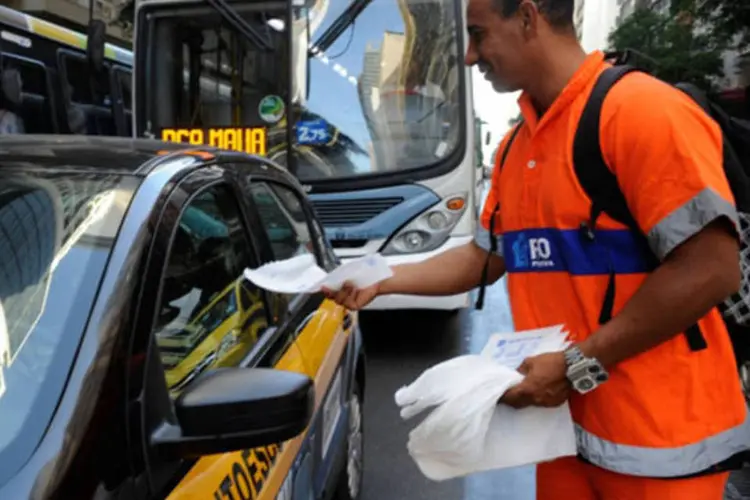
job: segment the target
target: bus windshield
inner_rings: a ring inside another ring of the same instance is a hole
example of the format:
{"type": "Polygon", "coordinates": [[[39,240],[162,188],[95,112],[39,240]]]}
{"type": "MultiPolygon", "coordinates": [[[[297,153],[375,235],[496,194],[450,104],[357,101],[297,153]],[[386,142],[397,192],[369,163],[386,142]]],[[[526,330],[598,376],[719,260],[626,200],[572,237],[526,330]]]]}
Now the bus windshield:
{"type": "Polygon", "coordinates": [[[305,167],[306,161],[300,161],[298,176],[307,183],[325,177],[341,177],[371,175],[431,166],[446,160],[458,147],[462,138],[461,116],[466,110],[459,85],[462,69],[458,40],[460,25],[456,0],[372,0],[348,28],[324,52],[315,45],[318,38],[349,6],[350,0],[319,0],[310,11],[310,29],[313,42],[307,110],[327,125],[327,133],[305,134],[305,121],[298,123],[297,136],[301,148],[317,145],[317,155],[331,158],[327,172],[305,167]],[[334,153],[342,148],[347,161],[334,153]]]}

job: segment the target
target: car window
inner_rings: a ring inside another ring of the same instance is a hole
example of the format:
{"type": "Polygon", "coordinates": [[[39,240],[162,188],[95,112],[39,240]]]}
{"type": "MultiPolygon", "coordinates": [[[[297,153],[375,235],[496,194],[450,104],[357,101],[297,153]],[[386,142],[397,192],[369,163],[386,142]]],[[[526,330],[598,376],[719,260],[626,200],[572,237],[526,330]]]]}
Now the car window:
{"type": "Polygon", "coordinates": [[[283,260],[305,254],[315,254],[314,246],[301,202],[293,190],[278,184],[271,184],[260,182],[254,182],[250,188],[253,199],[258,210],[263,227],[271,243],[275,260],[283,260]]]}
{"type": "Polygon", "coordinates": [[[262,292],[243,277],[244,269],[253,265],[251,242],[241,220],[237,199],[226,186],[216,186],[205,190],[192,199],[178,219],[166,266],[155,334],[170,391],[174,397],[200,374],[213,368],[239,366],[268,328],[268,318],[262,292]]]}
{"type": "Polygon", "coordinates": [[[113,174],[99,175],[91,169],[76,173],[72,166],[60,165],[53,169],[43,169],[29,162],[19,163],[14,170],[8,162],[0,162],[0,256],[0,358],[0,485],[24,464],[45,432],[62,394],[122,220],[139,181],[135,178],[113,174]]]}

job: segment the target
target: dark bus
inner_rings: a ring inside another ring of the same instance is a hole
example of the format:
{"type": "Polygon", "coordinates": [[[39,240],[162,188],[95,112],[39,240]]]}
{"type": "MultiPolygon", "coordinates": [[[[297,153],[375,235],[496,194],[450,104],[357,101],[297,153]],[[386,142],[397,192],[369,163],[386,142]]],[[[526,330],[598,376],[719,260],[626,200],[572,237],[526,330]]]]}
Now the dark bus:
{"type": "Polygon", "coordinates": [[[99,72],[91,71],[86,56],[87,39],[85,35],[0,5],[0,135],[17,133],[36,134],[64,134],[126,136],[132,136],[131,87],[132,52],[110,44],[105,45],[105,68],[99,72]]]}

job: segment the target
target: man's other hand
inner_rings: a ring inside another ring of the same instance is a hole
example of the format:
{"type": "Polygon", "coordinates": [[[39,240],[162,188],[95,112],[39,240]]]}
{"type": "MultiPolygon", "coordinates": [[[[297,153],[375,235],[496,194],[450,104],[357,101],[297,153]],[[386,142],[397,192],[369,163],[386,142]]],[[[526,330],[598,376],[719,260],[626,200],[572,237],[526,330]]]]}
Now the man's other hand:
{"type": "Polygon", "coordinates": [[[378,296],[380,289],[380,285],[376,284],[365,288],[358,288],[349,282],[345,282],[339,291],[334,291],[324,287],[322,291],[327,298],[334,301],[339,305],[346,307],[347,309],[356,311],[362,309],[378,296]]]}
{"type": "Polygon", "coordinates": [[[569,398],[571,386],[566,376],[567,367],[563,353],[549,353],[526,358],[517,370],[525,376],[522,382],[506,391],[499,402],[518,409],[530,406],[549,407],[556,407],[564,403],[569,398]]]}

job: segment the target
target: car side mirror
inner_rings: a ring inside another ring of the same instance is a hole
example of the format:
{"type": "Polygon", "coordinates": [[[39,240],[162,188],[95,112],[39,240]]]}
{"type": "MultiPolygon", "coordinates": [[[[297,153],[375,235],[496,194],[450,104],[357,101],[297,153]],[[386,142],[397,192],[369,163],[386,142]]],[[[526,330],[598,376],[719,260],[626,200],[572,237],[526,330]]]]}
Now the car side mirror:
{"type": "Polygon", "coordinates": [[[171,457],[189,458],[205,455],[223,453],[280,443],[296,437],[308,426],[313,412],[315,397],[314,383],[309,377],[296,373],[272,369],[250,368],[227,368],[212,370],[199,377],[185,389],[174,402],[177,424],[163,424],[151,435],[151,444],[156,447],[159,453],[171,457]]]}

